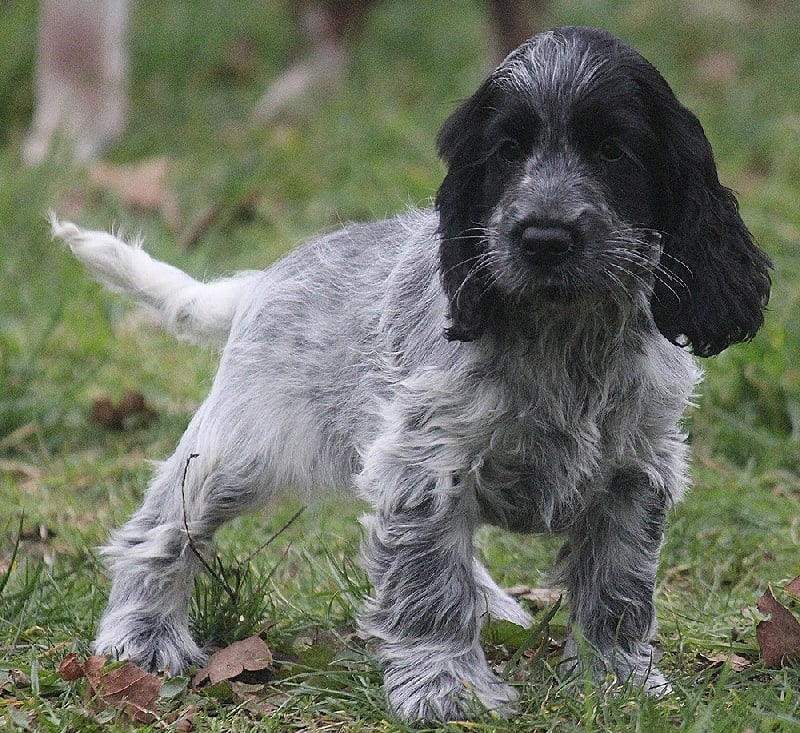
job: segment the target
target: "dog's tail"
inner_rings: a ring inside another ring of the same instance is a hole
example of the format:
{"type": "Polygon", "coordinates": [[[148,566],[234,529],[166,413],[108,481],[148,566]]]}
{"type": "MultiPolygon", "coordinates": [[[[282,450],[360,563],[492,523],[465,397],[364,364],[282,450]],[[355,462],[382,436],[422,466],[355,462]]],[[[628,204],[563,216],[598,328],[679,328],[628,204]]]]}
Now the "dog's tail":
{"type": "Polygon", "coordinates": [[[71,223],[60,221],[51,213],[52,234],[65,242],[76,256],[100,282],[110,289],[127,294],[155,313],[166,328],[178,336],[200,342],[220,342],[227,338],[237,305],[248,288],[248,284],[261,275],[256,271],[245,271],[234,276],[205,283],[196,280],[177,268],[152,258],[143,250],[138,242],[130,245],[109,233],[83,230],[71,223]]]}

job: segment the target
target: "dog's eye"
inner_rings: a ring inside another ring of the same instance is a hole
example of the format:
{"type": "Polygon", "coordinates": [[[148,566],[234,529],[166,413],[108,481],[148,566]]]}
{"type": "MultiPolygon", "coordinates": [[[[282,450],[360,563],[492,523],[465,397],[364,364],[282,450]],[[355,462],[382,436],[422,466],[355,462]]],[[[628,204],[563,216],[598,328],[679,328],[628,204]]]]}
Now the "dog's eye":
{"type": "Polygon", "coordinates": [[[505,138],[498,143],[496,150],[497,156],[502,160],[509,163],[517,162],[522,157],[522,147],[517,139],[511,138],[505,138]]]}
{"type": "Polygon", "coordinates": [[[607,138],[601,142],[598,151],[598,155],[602,161],[613,163],[621,161],[626,155],[626,151],[619,142],[619,141],[614,138],[607,138]]]}

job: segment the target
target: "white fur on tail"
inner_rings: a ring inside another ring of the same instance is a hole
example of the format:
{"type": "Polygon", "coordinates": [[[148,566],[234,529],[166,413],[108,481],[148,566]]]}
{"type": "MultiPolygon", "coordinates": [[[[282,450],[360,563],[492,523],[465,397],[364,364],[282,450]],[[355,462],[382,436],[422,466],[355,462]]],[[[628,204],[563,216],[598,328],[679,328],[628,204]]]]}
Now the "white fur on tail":
{"type": "Polygon", "coordinates": [[[247,290],[246,281],[261,276],[257,271],[242,272],[232,277],[205,283],[196,280],[177,268],[152,258],[141,247],[141,243],[128,244],[106,232],[84,230],[69,222],[61,222],[52,213],[50,217],[53,236],[63,240],[99,281],[110,289],[128,294],[157,315],[167,329],[179,336],[197,341],[220,341],[227,338],[236,307],[243,293],[247,290]]]}

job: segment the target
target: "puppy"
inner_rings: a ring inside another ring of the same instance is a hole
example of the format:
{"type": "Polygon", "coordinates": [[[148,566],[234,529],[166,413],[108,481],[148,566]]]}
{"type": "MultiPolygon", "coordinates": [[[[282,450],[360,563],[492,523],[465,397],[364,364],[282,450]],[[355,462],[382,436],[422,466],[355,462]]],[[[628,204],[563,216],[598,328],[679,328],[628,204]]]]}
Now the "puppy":
{"type": "Polygon", "coordinates": [[[189,425],[175,453],[156,472],[142,506],[105,549],[114,581],[95,644],[96,652],[130,659],[148,669],[180,672],[204,657],[187,628],[187,606],[198,561],[187,542],[206,549],[219,526],[289,487],[311,492],[351,483],[372,508],[364,520],[363,561],[374,590],[358,618],[362,633],[376,641],[391,709],[408,721],[465,718],[483,708],[508,713],[517,694],[491,672],[479,643],[479,627],[487,615],[527,625],[529,615],[496,585],[474,556],[473,533],[484,522],[518,532],[557,533],[566,539],[556,567],[571,603],[571,621],[592,651],[591,669],[599,677],[609,672],[658,693],[670,688],[652,661],[655,579],[666,511],[685,491],[686,446],[680,420],[700,376],[693,355],[708,357],[756,334],[770,290],[770,264],[741,221],[733,194],[719,183],[710,146],[697,119],[678,102],[662,76],[636,52],[604,31],[564,27],[534,37],[515,50],[443,126],[437,144],[448,169],[432,209],[342,229],[311,241],[268,269],[204,284],[105,233],[84,231],[53,219],[53,230],[100,281],[150,306],[177,335],[227,341],[210,394],[189,425]]]}

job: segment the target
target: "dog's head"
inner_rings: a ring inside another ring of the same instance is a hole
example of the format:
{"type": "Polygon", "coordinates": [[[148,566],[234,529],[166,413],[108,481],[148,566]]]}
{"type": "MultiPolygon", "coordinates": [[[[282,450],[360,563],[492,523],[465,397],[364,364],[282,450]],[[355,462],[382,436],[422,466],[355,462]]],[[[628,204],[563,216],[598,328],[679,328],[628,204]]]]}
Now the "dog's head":
{"type": "Polygon", "coordinates": [[[440,271],[450,308],[449,339],[470,341],[502,320],[506,304],[610,295],[617,299],[645,293],[656,325],[666,338],[702,356],[715,355],[733,343],[752,338],[761,325],[770,287],[770,262],[753,241],[739,215],[736,198],[718,179],[711,148],[698,119],[680,104],[659,72],[639,54],[606,32],[583,28],[564,28],[535,36],[512,53],[477,91],[445,122],[439,137],[439,152],[449,168],[435,200],[440,218],[440,271]]]}

